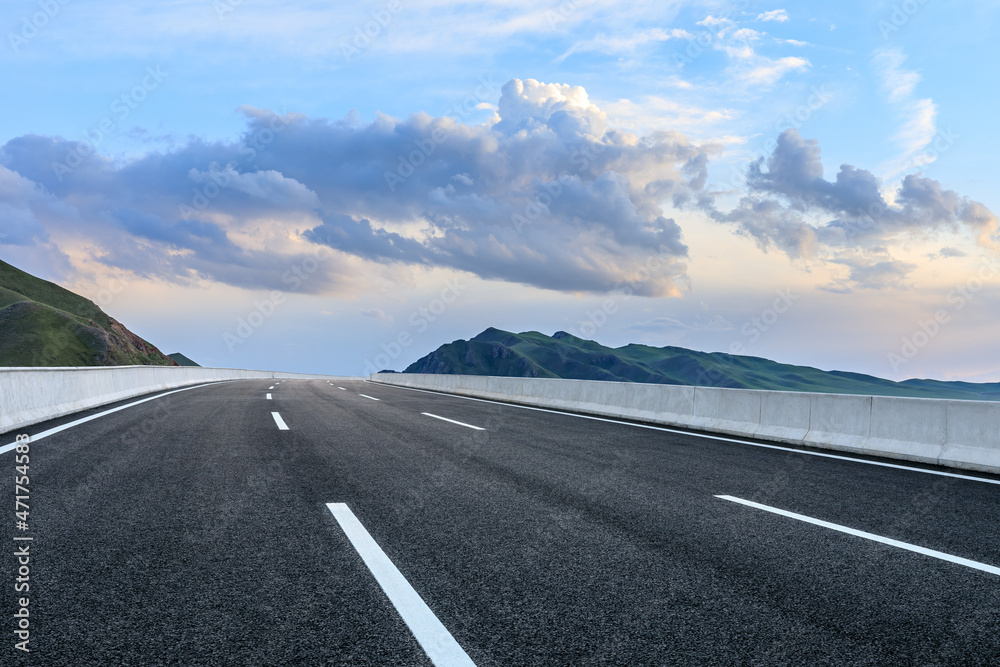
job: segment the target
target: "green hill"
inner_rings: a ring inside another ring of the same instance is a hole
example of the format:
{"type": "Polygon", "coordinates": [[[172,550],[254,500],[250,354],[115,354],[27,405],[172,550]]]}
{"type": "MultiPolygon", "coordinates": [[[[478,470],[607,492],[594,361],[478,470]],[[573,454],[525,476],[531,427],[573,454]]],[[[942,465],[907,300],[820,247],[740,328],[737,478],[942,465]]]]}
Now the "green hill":
{"type": "Polygon", "coordinates": [[[200,367],[200,365],[184,355],[180,353],[172,353],[166,356],[170,358],[180,366],[196,367],[200,367]]]}
{"type": "Polygon", "coordinates": [[[617,348],[611,348],[561,332],[549,336],[536,332],[513,333],[490,328],[470,340],[460,340],[444,345],[405,369],[405,373],[432,373],[600,380],[775,390],[937,398],[1000,400],[1000,383],[982,384],[928,380],[891,381],[868,375],[784,364],[757,357],[701,352],[678,347],[655,347],[633,344],[617,348]]]}
{"type": "Polygon", "coordinates": [[[178,365],[154,346],[134,334],[104,312],[94,303],[50,282],[39,279],[0,260],[0,367],[152,365],[178,365]]]}

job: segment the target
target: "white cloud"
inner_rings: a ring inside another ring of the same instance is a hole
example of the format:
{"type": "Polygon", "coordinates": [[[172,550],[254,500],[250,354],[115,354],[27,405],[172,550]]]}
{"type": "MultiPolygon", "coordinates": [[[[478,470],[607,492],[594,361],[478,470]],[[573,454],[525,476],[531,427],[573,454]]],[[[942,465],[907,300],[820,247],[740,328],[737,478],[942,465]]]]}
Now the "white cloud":
{"type": "Polygon", "coordinates": [[[757,20],[767,22],[771,21],[780,22],[784,22],[790,20],[785,9],[777,9],[758,14],[757,20]]]}
{"type": "Polygon", "coordinates": [[[770,85],[776,82],[789,72],[803,71],[812,66],[808,59],[797,57],[785,57],[776,60],[772,60],[764,58],[744,75],[748,83],[759,85],[770,85]]]}
{"type": "Polygon", "coordinates": [[[844,163],[833,181],[825,179],[818,141],[802,138],[794,128],[780,134],[776,148],[766,162],[762,158],[752,164],[747,172],[748,191],[734,210],[721,214],[707,197],[701,202],[713,220],[735,226],[736,232],[755,241],[764,250],[774,246],[795,260],[820,261],[848,267],[848,276],[832,288],[843,292],[853,286],[880,289],[905,286],[907,275],[917,266],[893,257],[890,250],[909,241],[949,233],[957,237],[973,237],[981,247],[995,250],[1000,222],[986,206],[943,187],[941,182],[911,174],[905,177],[891,199],[874,173],[844,163]]]}
{"type": "Polygon", "coordinates": [[[298,181],[286,177],[274,170],[240,173],[235,170],[231,164],[224,169],[212,169],[207,171],[191,170],[188,175],[191,181],[205,185],[215,183],[248,195],[256,199],[266,201],[282,208],[305,209],[313,209],[319,206],[319,200],[315,193],[298,181]]]}
{"type": "Polygon", "coordinates": [[[721,123],[739,118],[739,113],[734,109],[727,108],[711,109],[686,105],[671,99],[655,96],[646,96],[638,102],[623,98],[611,103],[603,103],[602,107],[615,125],[635,132],[668,131],[682,131],[704,141],[709,133],[721,123]]]}
{"type": "Polygon", "coordinates": [[[382,309],[376,308],[371,309],[362,309],[361,314],[369,318],[375,319],[383,323],[390,324],[394,322],[394,316],[385,313],[382,309]]]}
{"type": "MultiPolygon", "coordinates": [[[[914,156],[930,144],[937,132],[936,122],[937,108],[933,101],[929,98],[914,100],[910,106],[910,115],[893,139],[902,147],[906,156],[914,156]]],[[[913,166],[920,166],[928,162],[922,162],[913,166]]],[[[924,158],[929,162],[931,158],[924,158]]]]}
{"type": "Polygon", "coordinates": [[[751,61],[756,57],[756,53],[750,45],[744,43],[743,45],[731,46],[727,45],[721,48],[731,59],[742,61],[751,61]]]}
{"type": "Polygon", "coordinates": [[[916,98],[916,87],[922,79],[917,71],[905,69],[906,56],[900,48],[883,48],[875,52],[871,64],[881,80],[882,89],[886,92],[889,103],[896,107],[901,120],[900,129],[892,139],[901,150],[900,155],[886,163],[881,169],[885,178],[892,178],[908,170],[921,167],[934,161],[935,156],[924,153],[938,132],[936,124],[937,107],[931,98],[916,98]]]}
{"type": "Polygon", "coordinates": [[[69,209],[28,179],[0,164],[0,228],[0,245],[11,245],[28,246],[48,240],[48,235],[43,220],[54,212],[56,217],[66,213],[69,209]]]}
{"type": "Polygon", "coordinates": [[[561,62],[574,53],[597,52],[608,54],[626,53],[633,52],[640,47],[650,43],[664,42],[673,39],[691,39],[692,35],[686,31],[677,29],[673,30],[655,29],[643,31],[627,36],[612,36],[600,35],[594,38],[577,43],[557,58],[555,62],[561,62]]]}
{"type": "Polygon", "coordinates": [[[721,27],[734,25],[734,23],[731,19],[724,17],[716,17],[709,15],[704,19],[695,24],[710,27],[721,27]]]}
{"type": "MultiPolygon", "coordinates": [[[[726,70],[729,79],[726,85],[733,85],[743,89],[747,86],[768,87],[774,84],[789,73],[807,70],[812,66],[810,61],[804,57],[790,56],[775,59],[759,54],[754,48],[768,33],[747,27],[737,28],[737,24],[730,19],[709,16],[698,24],[713,27],[722,26],[711,45],[712,49],[723,52],[733,62],[726,70]]],[[[787,40],[776,40],[783,43],[787,40]]]]}
{"type": "MultiPolygon", "coordinates": [[[[13,185],[0,189],[0,201],[24,210],[25,194],[48,189],[69,213],[57,223],[91,239],[94,253],[107,265],[178,283],[195,279],[244,287],[326,293],[350,284],[359,262],[385,269],[420,267],[469,272],[483,279],[525,284],[549,290],[605,293],[626,282],[636,295],[677,296],[684,290],[687,251],[679,224],[667,215],[666,206],[681,207],[699,197],[705,183],[709,153],[675,130],[636,134],[608,125],[606,114],[580,86],[515,79],[502,86],[496,119],[476,126],[419,113],[401,121],[381,114],[368,124],[351,117],[337,122],[291,114],[283,117],[248,110],[244,142],[268,133],[269,141],[247,157],[246,143],[191,140],[176,149],[119,163],[94,157],[59,179],[50,166],[78,146],[63,139],[31,135],[10,140],[0,150],[0,160],[13,185]],[[331,250],[307,279],[298,275],[323,245],[331,250]],[[640,269],[654,256],[659,267],[653,274],[640,269]]],[[[43,219],[39,231],[52,231],[43,219]]]]}
{"type": "Polygon", "coordinates": [[[900,48],[887,48],[876,51],[872,61],[874,68],[881,78],[883,88],[888,93],[889,101],[894,103],[905,102],[913,95],[916,86],[922,79],[918,72],[901,68],[907,58],[900,48]]]}
{"type": "Polygon", "coordinates": [[[733,33],[732,35],[734,39],[740,39],[748,41],[753,41],[758,40],[765,34],[749,28],[741,28],[733,33]]]}
{"type": "Polygon", "coordinates": [[[683,0],[672,0],[623,6],[616,0],[540,3],[527,0],[485,0],[471,4],[465,0],[406,0],[398,13],[385,12],[387,3],[317,3],[313,0],[256,0],[252,2],[197,0],[175,0],[159,3],[137,3],[132,0],[104,0],[100,12],[62,14],[45,29],[57,48],[73,54],[92,56],[124,55],[135,57],[174,53],[180,45],[215,43],[229,48],[235,44],[313,58],[341,54],[343,45],[353,45],[359,28],[363,32],[379,11],[383,17],[376,35],[364,46],[364,50],[403,53],[455,53],[490,52],[519,35],[564,34],[578,30],[581,26],[598,25],[617,34],[632,30],[638,20],[664,25],[673,20],[683,0]],[[232,9],[218,16],[217,7],[232,9]]]}

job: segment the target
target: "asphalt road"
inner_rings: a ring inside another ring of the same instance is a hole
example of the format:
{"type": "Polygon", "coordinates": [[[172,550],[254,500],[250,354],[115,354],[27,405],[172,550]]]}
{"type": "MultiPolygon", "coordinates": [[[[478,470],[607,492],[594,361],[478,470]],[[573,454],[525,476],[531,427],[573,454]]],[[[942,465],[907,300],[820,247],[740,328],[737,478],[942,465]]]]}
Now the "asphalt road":
{"type": "MultiPolygon", "coordinates": [[[[30,530],[17,531],[12,515],[4,519],[6,541],[30,534],[30,654],[15,649],[17,564],[11,547],[3,559],[1,665],[432,665],[430,659],[327,504],[343,502],[475,665],[1000,665],[1000,575],[717,497],[725,495],[988,565],[1000,567],[1000,484],[943,476],[362,382],[294,381],[231,381],[175,393],[75,426],[30,445],[30,530]]],[[[13,451],[0,456],[2,485],[13,516],[15,458],[13,451]]],[[[24,429],[34,435],[77,416],[24,429]]]]}

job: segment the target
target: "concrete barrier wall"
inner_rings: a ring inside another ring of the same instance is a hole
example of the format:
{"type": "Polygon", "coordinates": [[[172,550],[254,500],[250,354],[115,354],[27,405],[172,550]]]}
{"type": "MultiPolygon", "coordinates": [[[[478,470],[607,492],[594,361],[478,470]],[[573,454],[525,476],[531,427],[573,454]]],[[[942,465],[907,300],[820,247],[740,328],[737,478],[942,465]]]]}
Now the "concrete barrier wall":
{"type": "Polygon", "coordinates": [[[997,416],[998,405],[992,403],[973,401],[952,401],[947,407],[947,426],[945,440],[938,463],[943,465],[981,470],[1000,471],[1000,427],[997,416]]]}
{"type": "Polygon", "coordinates": [[[145,394],[207,382],[243,379],[331,379],[336,376],[329,376],[247,370],[193,367],[137,366],[115,367],[47,368],[0,368],[0,434],[61,416],[145,394]]]}
{"type": "Polygon", "coordinates": [[[377,382],[609,417],[622,418],[712,432],[939,465],[1000,474],[1000,403],[994,402],[807,393],[574,380],[414,374],[378,374],[370,377],[377,382]]]}
{"type": "Polygon", "coordinates": [[[871,424],[869,436],[864,449],[864,453],[890,455],[894,458],[924,462],[937,463],[940,459],[947,433],[947,410],[949,401],[920,400],[877,396],[872,398],[871,424]]]}
{"type": "Polygon", "coordinates": [[[760,420],[754,433],[756,438],[792,443],[804,443],[809,432],[812,409],[812,398],[809,394],[801,393],[775,392],[763,391],[758,392],[761,396],[760,420]]]}

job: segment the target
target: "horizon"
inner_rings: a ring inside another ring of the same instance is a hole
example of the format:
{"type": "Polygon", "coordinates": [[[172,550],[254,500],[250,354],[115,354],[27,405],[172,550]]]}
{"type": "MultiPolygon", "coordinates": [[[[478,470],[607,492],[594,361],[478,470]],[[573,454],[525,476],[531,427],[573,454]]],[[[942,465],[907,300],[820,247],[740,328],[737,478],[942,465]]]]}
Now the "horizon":
{"type": "Polygon", "coordinates": [[[614,348],[634,344],[726,353],[895,380],[1000,381],[1000,360],[991,354],[1000,335],[1000,201],[991,157],[999,135],[990,113],[995,92],[979,82],[977,64],[997,61],[1000,48],[991,38],[1000,7],[970,2],[963,14],[938,3],[915,4],[911,13],[888,1],[817,8],[806,3],[674,2],[619,7],[616,3],[384,2],[321,9],[308,2],[109,2],[88,13],[85,3],[19,2],[9,7],[0,54],[8,99],[22,101],[0,109],[0,260],[84,296],[165,353],[178,352],[205,366],[359,375],[382,354],[397,372],[449,341],[471,338],[489,327],[514,332],[563,331],[614,348]]]}

